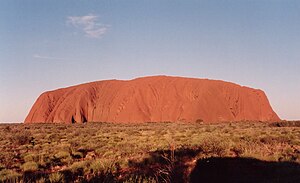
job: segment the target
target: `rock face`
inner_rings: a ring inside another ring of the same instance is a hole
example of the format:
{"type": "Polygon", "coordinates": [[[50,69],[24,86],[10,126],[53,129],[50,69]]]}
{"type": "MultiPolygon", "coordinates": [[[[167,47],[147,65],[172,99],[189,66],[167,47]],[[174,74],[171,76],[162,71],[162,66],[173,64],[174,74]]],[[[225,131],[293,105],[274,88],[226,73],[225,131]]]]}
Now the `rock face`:
{"type": "Polygon", "coordinates": [[[162,76],[152,76],[125,81],[119,80],[109,80],[93,82],[46,92],[41,94],[33,106],[25,120],[25,123],[72,123],[95,122],[122,122],[126,123],[137,122],[162,122],[166,121],[177,122],[197,122],[201,121],[208,122],[237,121],[249,120],[262,121],[275,121],[280,120],[276,113],[273,111],[264,92],[260,90],[250,88],[227,82],[215,80],[162,76]]]}

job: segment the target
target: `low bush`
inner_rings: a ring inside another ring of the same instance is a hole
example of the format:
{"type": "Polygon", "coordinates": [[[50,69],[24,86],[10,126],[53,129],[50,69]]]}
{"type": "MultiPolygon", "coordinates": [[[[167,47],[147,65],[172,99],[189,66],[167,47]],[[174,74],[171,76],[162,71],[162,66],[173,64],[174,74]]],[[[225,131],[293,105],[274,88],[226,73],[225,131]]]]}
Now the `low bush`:
{"type": "Polygon", "coordinates": [[[27,162],[22,165],[22,168],[24,172],[33,172],[38,170],[38,164],[35,162],[29,161],[31,162],[27,162]]]}
{"type": "Polygon", "coordinates": [[[54,173],[53,173],[49,175],[49,179],[50,183],[59,183],[64,182],[64,178],[63,174],[59,173],[61,172],[56,172],[54,173]]]}
{"type": "Polygon", "coordinates": [[[210,155],[216,155],[220,157],[225,155],[226,153],[226,149],[228,148],[225,143],[223,139],[218,138],[214,137],[206,137],[200,142],[199,146],[205,154],[210,155]]]}
{"type": "Polygon", "coordinates": [[[24,157],[24,161],[27,162],[34,162],[32,161],[37,162],[38,160],[38,159],[37,155],[29,154],[25,156],[24,157]]]}
{"type": "Polygon", "coordinates": [[[21,176],[22,175],[12,170],[4,169],[0,171],[0,182],[18,182],[19,178],[20,179],[21,176]]]}
{"type": "Polygon", "coordinates": [[[31,132],[30,132],[26,130],[24,131],[20,131],[12,135],[10,139],[12,143],[18,145],[22,145],[29,144],[32,139],[32,135],[31,132]]]}
{"type": "Polygon", "coordinates": [[[71,156],[69,152],[65,151],[60,151],[54,155],[56,156],[54,157],[61,159],[65,159],[70,157],[71,156]]]}
{"type": "Polygon", "coordinates": [[[80,175],[84,175],[84,172],[88,170],[89,166],[89,162],[85,161],[78,161],[80,162],[76,162],[72,164],[72,165],[68,167],[69,170],[74,173],[80,175]]]}

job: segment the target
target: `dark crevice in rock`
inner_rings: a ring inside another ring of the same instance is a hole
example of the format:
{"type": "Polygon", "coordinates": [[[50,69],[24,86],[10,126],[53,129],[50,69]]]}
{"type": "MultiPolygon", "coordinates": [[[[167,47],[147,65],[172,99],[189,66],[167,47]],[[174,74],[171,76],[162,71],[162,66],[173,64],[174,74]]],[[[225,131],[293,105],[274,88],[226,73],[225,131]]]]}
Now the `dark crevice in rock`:
{"type": "Polygon", "coordinates": [[[72,124],[76,123],[75,118],[74,120],[74,116],[73,115],[71,120],[72,124]]]}

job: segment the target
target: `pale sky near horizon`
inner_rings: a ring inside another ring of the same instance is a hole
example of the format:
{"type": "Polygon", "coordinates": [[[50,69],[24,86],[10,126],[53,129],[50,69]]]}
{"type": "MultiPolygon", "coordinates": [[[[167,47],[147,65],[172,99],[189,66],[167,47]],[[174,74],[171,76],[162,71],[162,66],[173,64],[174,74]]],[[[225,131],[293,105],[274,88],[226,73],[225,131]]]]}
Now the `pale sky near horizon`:
{"type": "Polygon", "coordinates": [[[265,91],[274,110],[282,119],[300,120],[300,1],[294,0],[198,0],[131,0],[125,1],[109,0],[105,1],[83,0],[74,1],[70,0],[1,0],[0,6],[0,122],[19,122],[24,120],[31,107],[41,92],[91,81],[107,79],[131,79],[137,77],[152,75],[166,75],[215,79],[229,81],[242,85],[261,89],[265,91]]]}

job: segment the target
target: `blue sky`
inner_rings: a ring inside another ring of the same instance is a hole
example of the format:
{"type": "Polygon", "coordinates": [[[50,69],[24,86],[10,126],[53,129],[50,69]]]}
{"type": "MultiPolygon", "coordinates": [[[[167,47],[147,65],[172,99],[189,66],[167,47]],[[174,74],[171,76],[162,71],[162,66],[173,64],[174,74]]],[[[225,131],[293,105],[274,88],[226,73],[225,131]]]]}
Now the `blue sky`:
{"type": "Polygon", "coordinates": [[[87,0],[78,1],[58,0],[18,0],[1,0],[0,6],[0,121],[5,122],[23,121],[37,97],[45,91],[96,80],[111,79],[128,79],[150,75],[169,75],[216,79],[224,80],[264,90],[268,96],[274,110],[284,119],[300,119],[300,1],[282,0],[230,0],[208,1],[180,0],[150,0],[123,1],[111,0],[103,1],[87,0]]]}

